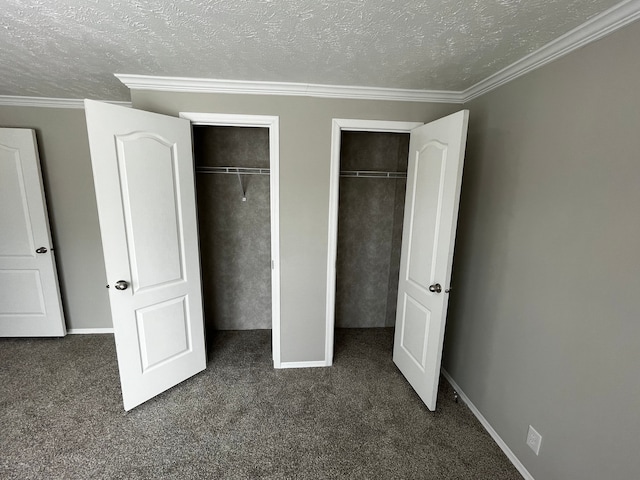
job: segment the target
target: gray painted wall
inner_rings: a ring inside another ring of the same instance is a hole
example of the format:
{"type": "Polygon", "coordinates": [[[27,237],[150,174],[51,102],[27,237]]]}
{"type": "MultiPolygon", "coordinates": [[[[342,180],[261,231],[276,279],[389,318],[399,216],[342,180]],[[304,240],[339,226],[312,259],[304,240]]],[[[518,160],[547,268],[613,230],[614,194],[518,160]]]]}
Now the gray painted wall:
{"type": "Polygon", "coordinates": [[[350,118],[407,121],[429,121],[461,109],[459,105],[334,99],[255,95],[178,93],[135,90],[131,92],[134,107],[172,115],[187,111],[268,115],[277,115],[280,119],[280,215],[281,265],[281,344],[282,362],[324,361],[326,300],[328,223],[330,167],[331,118],[350,118]]]}
{"type": "MultiPolygon", "coordinates": [[[[406,183],[406,179],[340,177],[339,189],[338,234],[336,272],[335,322],[337,327],[363,328],[393,326],[395,322],[403,218],[406,183]]],[[[407,172],[409,134],[344,131],[341,137],[341,170],[364,170],[407,172]]]]}
{"type": "MultiPolygon", "coordinates": [[[[270,179],[268,175],[242,175],[247,200],[242,202],[242,190],[237,176],[229,174],[196,173],[198,213],[205,321],[208,331],[220,330],[270,329],[272,325],[271,288],[270,179]]],[[[193,131],[195,166],[224,166],[269,168],[269,132],[268,128],[220,127],[196,126],[193,131]]]]}
{"type": "Polygon", "coordinates": [[[638,443],[640,428],[640,254],[640,187],[640,56],[640,23],[634,24],[477,99],[467,105],[471,112],[449,316],[443,365],[536,479],[636,479],[640,470],[638,443]],[[524,444],[529,423],[544,436],[539,458],[524,444]]]}
{"type": "Polygon", "coordinates": [[[67,328],[79,328],[111,327],[110,309],[105,287],[106,281],[89,150],[84,111],[80,109],[70,109],[0,106],[0,127],[32,128],[36,130],[53,240],[56,251],[56,261],[67,328]]]}

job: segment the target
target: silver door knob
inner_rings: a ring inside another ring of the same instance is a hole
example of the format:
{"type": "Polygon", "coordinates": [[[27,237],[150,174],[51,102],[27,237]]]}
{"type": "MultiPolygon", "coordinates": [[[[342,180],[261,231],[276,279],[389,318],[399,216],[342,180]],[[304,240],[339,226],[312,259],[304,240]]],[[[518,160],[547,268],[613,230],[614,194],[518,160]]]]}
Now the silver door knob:
{"type": "Polygon", "coordinates": [[[438,283],[434,284],[429,286],[429,290],[430,292],[439,293],[442,291],[442,288],[440,284],[438,283]]]}
{"type": "Polygon", "coordinates": [[[46,247],[40,247],[36,249],[36,253],[40,254],[44,254],[45,253],[48,251],[46,247]]]}
{"type": "Polygon", "coordinates": [[[125,280],[120,280],[115,283],[115,289],[120,290],[125,290],[127,289],[129,285],[128,282],[124,281],[125,280]]]}

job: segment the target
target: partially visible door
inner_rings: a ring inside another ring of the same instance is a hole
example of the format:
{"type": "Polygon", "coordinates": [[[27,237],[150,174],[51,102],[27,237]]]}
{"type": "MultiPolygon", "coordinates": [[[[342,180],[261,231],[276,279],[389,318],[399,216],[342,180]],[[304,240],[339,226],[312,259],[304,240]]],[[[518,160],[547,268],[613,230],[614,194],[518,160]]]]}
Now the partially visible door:
{"type": "Polygon", "coordinates": [[[61,303],[42,180],[34,129],[0,128],[0,337],[46,336],[65,336],[66,332],[61,303]]]}
{"type": "Polygon", "coordinates": [[[206,365],[194,181],[190,124],[187,120],[86,100],[85,106],[98,210],[103,246],[124,406],[128,410],[205,369],[206,365]]]}
{"type": "Polygon", "coordinates": [[[464,110],[412,130],[410,140],[403,234],[393,360],[415,390],[430,410],[435,410],[438,386],[450,281],[468,120],[468,111],[464,110]]]}

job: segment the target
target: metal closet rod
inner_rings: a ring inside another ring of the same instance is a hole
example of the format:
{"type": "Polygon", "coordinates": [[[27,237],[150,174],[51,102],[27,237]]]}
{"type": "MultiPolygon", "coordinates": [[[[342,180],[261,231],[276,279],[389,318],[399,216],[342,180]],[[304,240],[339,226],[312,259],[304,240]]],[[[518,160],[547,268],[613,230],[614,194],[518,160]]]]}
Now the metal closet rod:
{"type": "Polygon", "coordinates": [[[219,174],[231,174],[254,175],[270,175],[270,168],[233,167],[212,167],[202,166],[195,169],[196,173],[219,174]]]}
{"type": "Polygon", "coordinates": [[[388,178],[393,179],[404,178],[408,177],[406,172],[396,172],[374,171],[340,171],[340,176],[343,177],[375,178],[388,178]]]}

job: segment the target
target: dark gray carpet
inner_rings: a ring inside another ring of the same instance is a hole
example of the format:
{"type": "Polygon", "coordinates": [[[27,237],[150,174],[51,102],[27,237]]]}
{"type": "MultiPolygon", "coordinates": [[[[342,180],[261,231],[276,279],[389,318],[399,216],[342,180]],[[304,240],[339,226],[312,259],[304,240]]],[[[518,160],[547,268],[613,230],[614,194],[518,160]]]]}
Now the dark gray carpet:
{"type": "Polygon", "coordinates": [[[114,343],[112,335],[70,336],[63,339],[0,339],[0,479],[176,478],[231,479],[518,479],[522,478],[464,404],[454,404],[452,388],[442,380],[437,413],[428,411],[391,361],[392,329],[387,329],[337,330],[335,364],[330,368],[279,370],[272,369],[270,331],[216,332],[209,349],[209,369],[126,414],[122,409],[114,343]]]}

